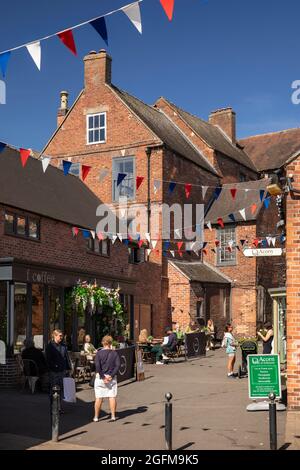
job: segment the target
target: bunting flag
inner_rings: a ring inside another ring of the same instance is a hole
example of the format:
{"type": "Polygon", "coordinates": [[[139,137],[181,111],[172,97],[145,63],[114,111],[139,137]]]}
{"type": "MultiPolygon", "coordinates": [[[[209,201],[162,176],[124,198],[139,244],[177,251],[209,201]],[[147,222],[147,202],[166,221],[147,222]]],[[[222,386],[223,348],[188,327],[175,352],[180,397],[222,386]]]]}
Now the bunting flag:
{"type": "Polygon", "coordinates": [[[205,249],[206,245],[207,247],[208,242],[204,242],[202,248],[203,249],[205,249]]]}
{"type": "Polygon", "coordinates": [[[122,149],[121,152],[122,157],[124,157],[126,153],[126,150],[124,149],[122,149]]]}
{"type": "Polygon", "coordinates": [[[156,249],[155,248],[157,244],[157,240],[151,240],[152,249],[156,249]]]}
{"type": "Polygon", "coordinates": [[[48,157],[43,157],[41,161],[42,163],[43,172],[45,173],[50,163],[51,159],[48,157]]]}
{"type": "Polygon", "coordinates": [[[91,169],[91,166],[86,165],[82,165],[81,169],[82,171],[82,181],[86,181],[85,180],[91,169]]]}
{"type": "Polygon", "coordinates": [[[178,255],[181,257],[183,257],[183,255],[182,251],[178,251],[178,255]]]}
{"type": "Polygon", "coordinates": [[[236,221],[234,214],[232,214],[232,213],[227,216],[234,222],[236,221]]]}
{"type": "Polygon", "coordinates": [[[224,228],[224,223],[222,218],[218,218],[217,221],[218,225],[222,226],[220,227],[223,228],[224,228]]]}
{"type": "Polygon", "coordinates": [[[177,242],[178,249],[180,252],[183,245],[183,242],[181,241],[179,242],[177,242]]]}
{"type": "Polygon", "coordinates": [[[174,182],[170,182],[168,191],[170,195],[171,194],[172,194],[176,186],[176,183],[174,182]]]}
{"type": "Polygon", "coordinates": [[[139,249],[140,248],[141,248],[144,243],[144,242],[141,238],[138,242],[139,249]]]}
{"type": "Polygon", "coordinates": [[[109,172],[109,170],[105,168],[106,169],[102,169],[100,172],[99,177],[99,182],[102,182],[108,174],[109,172]]]}
{"type": "Polygon", "coordinates": [[[145,233],[145,237],[148,242],[149,244],[151,240],[150,233],[145,233]]]}
{"type": "Polygon", "coordinates": [[[235,199],[237,191],[237,189],[233,188],[234,189],[230,189],[231,195],[233,199],[235,199]]]}
{"type": "Polygon", "coordinates": [[[90,238],[91,232],[90,234],[90,230],[82,230],[83,237],[87,239],[90,238]]]}
{"type": "Polygon", "coordinates": [[[108,36],[107,32],[106,21],[104,17],[100,17],[100,18],[94,20],[90,22],[90,24],[99,34],[108,46],[108,36]]]}
{"type": "Polygon", "coordinates": [[[112,238],[112,244],[114,244],[118,237],[117,235],[113,235],[112,238]]]}
{"type": "Polygon", "coordinates": [[[120,241],[122,242],[123,238],[123,237],[122,233],[117,233],[117,235],[120,241]]]}
{"type": "Polygon", "coordinates": [[[175,0],[160,0],[160,2],[170,22],[171,20],[172,22],[174,8],[174,4],[175,0]]]}
{"type": "Polygon", "coordinates": [[[3,77],[7,76],[6,75],[6,72],[9,59],[10,59],[11,53],[12,52],[8,51],[1,54],[0,55],[0,66],[2,73],[3,77]]]}
{"type": "Polygon", "coordinates": [[[98,233],[97,231],[97,237],[99,241],[101,241],[105,239],[104,234],[103,233],[99,231],[98,233]]]}
{"type": "Polygon", "coordinates": [[[282,234],[280,237],[280,243],[283,244],[285,243],[286,239],[285,235],[282,234]]]}
{"type": "Polygon", "coordinates": [[[70,29],[59,33],[57,33],[57,35],[63,44],[75,55],[77,55],[76,47],[73,35],[72,29],[70,29]]]}
{"type": "Polygon", "coordinates": [[[129,239],[125,239],[124,241],[123,239],[123,242],[128,248],[129,244],[129,239]]]}
{"type": "Polygon", "coordinates": [[[234,247],[239,251],[240,251],[240,247],[237,245],[234,247]]]}
{"type": "Polygon", "coordinates": [[[0,142],[0,153],[6,148],[6,144],[2,142],[0,142]]]}
{"type": "Polygon", "coordinates": [[[125,173],[118,173],[117,184],[118,187],[123,181],[126,178],[127,174],[125,173]]]}
{"type": "Polygon", "coordinates": [[[136,189],[137,191],[143,182],[144,180],[144,177],[141,176],[137,176],[136,179],[136,189]]]}
{"type": "Polygon", "coordinates": [[[165,241],[163,244],[163,250],[166,251],[169,249],[170,245],[170,241],[165,241]]]}
{"type": "Polygon", "coordinates": [[[231,248],[232,250],[234,243],[234,241],[233,240],[229,240],[228,244],[229,248],[231,248]]]}
{"type": "Polygon", "coordinates": [[[207,189],[208,191],[208,186],[202,186],[202,199],[204,200],[206,195],[207,189]]]}
{"type": "Polygon", "coordinates": [[[272,237],[268,237],[270,236],[266,237],[266,240],[269,247],[271,245],[272,237]]]}
{"type": "Polygon", "coordinates": [[[190,184],[185,184],[185,194],[187,199],[189,199],[191,192],[192,185],[190,184]]]}
{"type": "Polygon", "coordinates": [[[222,191],[222,188],[218,187],[219,188],[216,188],[214,192],[214,197],[216,201],[219,197],[222,191]]]}
{"type": "Polygon", "coordinates": [[[267,246],[267,241],[266,240],[262,240],[261,243],[263,248],[266,248],[267,246]]]}
{"type": "Polygon", "coordinates": [[[210,221],[209,220],[206,224],[210,231],[212,231],[212,226],[210,221]]]}
{"type": "Polygon", "coordinates": [[[175,251],[174,250],[170,250],[170,253],[174,259],[175,256],[175,251]]]}
{"type": "Polygon", "coordinates": [[[67,176],[72,165],[72,162],[64,160],[63,161],[63,171],[65,176],[67,176]]]}
{"type": "Polygon", "coordinates": [[[26,164],[29,157],[31,153],[31,150],[27,149],[20,148],[20,154],[22,166],[25,167],[26,164]]]}
{"type": "Polygon", "coordinates": [[[137,2],[122,8],[122,10],[130,20],[139,32],[141,35],[142,33],[142,25],[141,18],[140,7],[138,2],[137,2]]]}
{"type": "Polygon", "coordinates": [[[96,231],[92,230],[90,232],[93,239],[95,239],[95,232],[96,231]]]}
{"type": "Polygon", "coordinates": [[[240,210],[239,211],[239,212],[244,220],[246,221],[246,210],[244,209],[240,210]]]}
{"type": "Polygon", "coordinates": [[[73,227],[72,229],[72,233],[75,238],[78,234],[79,232],[79,229],[77,227],[73,227]]]}
{"type": "Polygon", "coordinates": [[[253,244],[256,246],[254,247],[258,247],[259,241],[259,239],[255,238],[257,239],[254,239],[253,244]]]}
{"type": "Polygon", "coordinates": [[[177,238],[180,238],[181,236],[181,230],[179,229],[175,229],[175,231],[174,231],[177,238]]]}
{"type": "Polygon", "coordinates": [[[266,209],[268,209],[270,204],[270,198],[266,198],[264,201],[264,205],[266,209]]]}
{"type": "Polygon", "coordinates": [[[241,239],[240,242],[240,243],[243,247],[246,241],[245,239],[241,239]]]}
{"type": "Polygon", "coordinates": [[[206,255],[207,255],[207,250],[206,249],[202,249],[202,253],[206,255]]]}
{"type": "Polygon", "coordinates": [[[218,247],[220,245],[220,241],[219,240],[215,240],[215,246],[218,247]]]}
{"type": "Polygon", "coordinates": [[[265,190],[260,190],[260,200],[262,203],[265,194],[265,190]]]}
{"type": "Polygon", "coordinates": [[[159,190],[161,185],[161,181],[159,180],[154,180],[154,194],[156,194],[158,190],[159,190]]]}
{"type": "Polygon", "coordinates": [[[252,204],[251,209],[251,214],[254,215],[255,211],[256,213],[257,205],[255,204],[256,203],[252,204]]]}
{"type": "Polygon", "coordinates": [[[26,46],[27,49],[35,64],[39,71],[40,69],[41,71],[41,46],[40,41],[36,41],[36,42],[28,44],[26,46]]]}
{"type": "Polygon", "coordinates": [[[146,253],[149,258],[150,255],[152,250],[148,248],[147,250],[146,248],[146,253]]]}
{"type": "Polygon", "coordinates": [[[276,241],[276,237],[272,237],[271,241],[273,246],[274,247],[275,247],[276,241]]]}
{"type": "Polygon", "coordinates": [[[211,248],[211,251],[215,253],[216,253],[216,252],[215,248],[211,248]]]}

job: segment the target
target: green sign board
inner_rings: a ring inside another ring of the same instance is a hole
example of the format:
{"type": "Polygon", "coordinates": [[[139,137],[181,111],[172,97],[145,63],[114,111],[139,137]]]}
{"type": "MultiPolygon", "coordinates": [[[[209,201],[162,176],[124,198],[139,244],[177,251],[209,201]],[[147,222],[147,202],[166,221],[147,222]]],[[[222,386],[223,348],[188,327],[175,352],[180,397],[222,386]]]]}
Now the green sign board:
{"type": "Polygon", "coordinates": [[[275,393],[277,398],[281,398],[281,387],[280,370],[279,355],[247,355],[248,367],[248,372],[249,394],[250,399],[267,398],[271,392],[275,393]]]}

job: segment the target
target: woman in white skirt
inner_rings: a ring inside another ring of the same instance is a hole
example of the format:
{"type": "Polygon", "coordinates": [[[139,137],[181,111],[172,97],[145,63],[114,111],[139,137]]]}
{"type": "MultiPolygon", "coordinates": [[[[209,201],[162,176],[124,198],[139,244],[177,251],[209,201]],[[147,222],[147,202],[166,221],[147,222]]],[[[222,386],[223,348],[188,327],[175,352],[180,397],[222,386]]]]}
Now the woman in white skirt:
{"type": "Polygon", "coordinates": [[[116,421],[116,407],[117,385],[117,377],[116,377],[120,367],[120,358],[116,351],[112,349],[112,342],[113,340],[111,336],[105,336],[102,340],[103,349],[97,352],[95,359],[96,376],[94,385],[95,395],[95,415],[93,419],[94,422],[98,422],[99,420],[103,398],[109,398],[111,417],[110,421],[116,421]]]}

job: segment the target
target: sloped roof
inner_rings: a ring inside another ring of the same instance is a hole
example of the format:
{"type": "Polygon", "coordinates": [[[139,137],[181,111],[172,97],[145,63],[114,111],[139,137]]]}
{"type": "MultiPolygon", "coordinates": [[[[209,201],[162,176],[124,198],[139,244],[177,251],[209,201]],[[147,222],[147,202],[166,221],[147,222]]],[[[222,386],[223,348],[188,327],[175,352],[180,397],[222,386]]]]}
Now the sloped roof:
{"type": "Polygon", "coordinates": [[[122,100],[154,133],[157,137],[171,149],[177,153],[195,163],[214,175],[218,175],[217,171],[184,134],[180,129],[176,127],[172,121],[163,113],[157,109],[144,103],[135,97],[120,89],[113,85],[110,86],[122,100]]]}
{"type": "Polygon", "coordinates": [[[244,147],[245,150],[252,160],[259,171],[278,169],[285,165],[285,164],[296,152],[300,152],[300,128],[295,128],[272,133],[258,135],[239,140],[240,145],[244,147]]]}
{"type": "Polygon", "coordinates": [[[260,190],[266,190],[267,186],[271,183],[271,179],[262,179],[260,180],[238,183],[226,184],[222,186],[222,190],[217,200],[215,200],[205,217],[205,222],[217,223],[217,218],[222,218],[225,223],[232,223],[232,220],[228,216],[229,214],[233,214],[237,222],[245,221],[239,211],[239,210],[246,209],[246,220],[249,221],[256,220],[258,214],[262,205],[260,197],[260,190]],[[237,189],[237,190],[234,200],[229,189],[237,189]],[[251,208],[253,204],[257,205],[256,211],[252,214],[251,208]],[[245,189],[249,189],[249,191],[245,191],[245,189]]]}
{"type": "Polygon", "coordinates": [[[231,280],[220,271],[216,268],[207,263],[198,261],[196,262],[174,261],[168,261],[173,265],[180,271],[192,282],[212,283],[221,284],[230,284],[231,280]]]}
{"type": "Polygon", "coordinates": [[[212,148],[233,159],[239,163],[255,172],[257,172],[256,168],[253,162],[245,152],[237,146],[232,144],[226,137],[218,127],[191,114],[184,110],[183,110],[163,97],[164,100],[171,105],[171,106],[178,114],[194,131],[198,135],[212,148]]]}
{"type": "Polygon", "coordinates": [[[8,146],[0,153],[0,203],[6,205],[34,213],[70,224],[74,226],[95,230],[98,219],[96,217],[96,209],[101,202],[88,188],[80,179],[72,175],[65,176],[62,171],[50,165],[44,174],[41,162],[35,158],[29,157],[25,168],[22,167],[19,152],[8,146]]]}

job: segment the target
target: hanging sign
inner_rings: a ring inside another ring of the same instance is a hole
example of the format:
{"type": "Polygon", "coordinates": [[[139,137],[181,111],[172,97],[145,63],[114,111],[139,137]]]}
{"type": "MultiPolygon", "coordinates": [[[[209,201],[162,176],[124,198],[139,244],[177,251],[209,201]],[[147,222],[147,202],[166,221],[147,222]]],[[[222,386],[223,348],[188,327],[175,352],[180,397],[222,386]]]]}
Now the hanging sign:
{"type": "Polygon", "coordinates": [[[284,253],[282,248],[263,248],[255,249],[245,248],[247,249],[243,250],[243,254],[247,257],[251,257],[274,256],[280,256],[284,253]]]}

